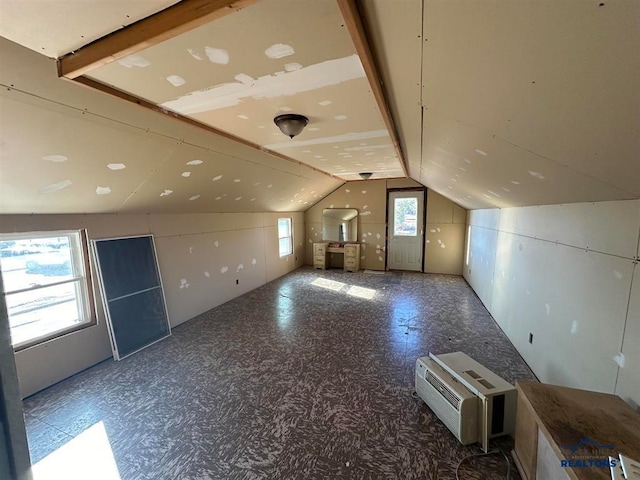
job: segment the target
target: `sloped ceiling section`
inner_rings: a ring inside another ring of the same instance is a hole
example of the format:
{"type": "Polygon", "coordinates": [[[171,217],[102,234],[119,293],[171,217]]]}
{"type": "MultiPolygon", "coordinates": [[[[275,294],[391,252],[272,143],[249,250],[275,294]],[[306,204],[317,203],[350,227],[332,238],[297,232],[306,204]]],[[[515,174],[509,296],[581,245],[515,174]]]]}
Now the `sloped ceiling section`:
{"type": "Polygon", "coordinates": [[[336,1],[261,0],[239,11],[87,72],[86,77],[148,101],[163,108],[248,141],[264,149],[284,155],[346,180],[359,180],[359,172],[374,172],[377,178],[403,177],[404,173],[356,50],[336,1]],[[289,112],[302,114],[310,118],[309,126],[292,141],[281,133],[272,121],[276,115],[289,112]]]}
{"type": "MultiPolygon", "coordinates": [[[[304,209],[319,195],[367,170],[379,178],[404,175],[393,133],[373,87],[366,62],[341,9],[349,0],[238,0],[229,14],[135,49],[135,54],[90,69],[89,79],[131,93],[165,109],[243,139],[244,145],[149,112],[53,78],[53,64],[3,44],[15,56],[1,74],[3,107],[2,186],[3,207],[9,211],[104,211],[244,211],[304,209]],[[308,115],[312,122],[302,134],[291,142],[274,127],[272,117],[289,111],[308,115]],[[243,187],[262,181],[271,174],[280,179],[267,182],[279,193],[253,194],[243,187]],[[95,173],[110,163],[125,163],[127,169],[106,171],[126,178],[121,189],[114,178],[95,173]],[[212,179],[220,176],[233,184],[206,193],[212,179]],[[81,185],[93,194],[71,194],[81,185]],[[94,140],[100,152],[87,152],[94,140]],[[247,181],[253,171],[260,179],[247,181]]],[[[640,198],[640,55],[640,2],[629,0],[544,2],[536,0],[479,2],[472,0],[360,0],[359,5],[380,70],[411,177],[468,209],[640,198]]],[[[137,2],[129,8],[121,2],[62,2],[0,1],[0,33],[51,57],[84,43],[122,25],[153,12],[188,5],[230,5],[230,1],[137,2]],[[61,28],[61,11],[67,20],[61,28]]]]}
{"type": "Polygon", "coordinates": [[[88,2],[45,0],[1,0],[0,5],[0,35],[46,56],[56,58],[81,47],[110,33],[156,13],[178,2],[178,0],[147,0],[141,1],[119,0],[92,0],[88,2]]]}
{"type": "Polygon", "coordinates": [[[640,3],[634,0],[614,0],[603,2],[563,0],[551,2],[498,0],[494,2],[418,0],[392,2],[385,0],[363,0],[362,5],[373,48],[381,67],[411,177],[467,208],[502,207],[640,198],[640,27],[640,3]]]}
{"type": "Polygon", "coordinates": [[[1,148],[0,153],[0,213],[56,213],[231,212],[302,211],[339,186],[343,182],[307,166],[280,159],[229,139],[57,77],[55,62],[5,39],[0,39],[0,57],[4,68],[0,69],[1,148]]]}

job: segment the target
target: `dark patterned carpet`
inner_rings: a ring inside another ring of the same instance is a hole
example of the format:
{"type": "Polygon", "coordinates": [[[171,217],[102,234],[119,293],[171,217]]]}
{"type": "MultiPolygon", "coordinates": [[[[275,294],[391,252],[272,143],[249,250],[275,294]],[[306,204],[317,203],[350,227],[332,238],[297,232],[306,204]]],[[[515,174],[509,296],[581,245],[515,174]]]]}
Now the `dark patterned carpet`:
{"type": "MultiPolygon", "coordinates": [[[[97,423],[103,427],[121,479],[455,479],[455,466],[462,457],[480,450],[477,446],[463,447],[425,405],[412,397],[415,358],[435,352],[463,351],[510,382],[535,377],[461,277],[412,273],[358,274],[303,268],[212,310],[174,329],[171,337],[120,362],[106,361],[24,401],[32,459],[35,464],[97,423]]],[[[466,461],[460,469],[460,479],[505,479],[506,463],[500,454],[466,461]]],[[[508,453],[513,445],[509,436],[491,443],[508,453]]],[[[520,479],[514,467],[511,478],[520,479]]]]}

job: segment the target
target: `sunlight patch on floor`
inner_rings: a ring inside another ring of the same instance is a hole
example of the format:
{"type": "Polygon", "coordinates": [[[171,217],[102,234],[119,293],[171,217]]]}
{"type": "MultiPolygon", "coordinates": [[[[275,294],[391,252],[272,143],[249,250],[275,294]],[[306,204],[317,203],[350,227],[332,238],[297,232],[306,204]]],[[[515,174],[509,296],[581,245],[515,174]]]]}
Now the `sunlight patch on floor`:
{"type": "Polygon", "coordinates": [[[375,290],[370,289],[362,287],[355,286],[351,286],[347,289],[346,293],[349,295],[369,300],[373,299],[375,294],[375,290]]]}
{"type": "Polygon", "coordinates": [[[384,271],[370,270],[367,269],[366,271],[365,269],[363,273],[377,275],[384,275],[385,273],[384,271]]]}
{"type": "Polygon", "coordinates": [[[103,422],[99,422],[41,460],[32,467],[34,480],[85,480],[89,479],[96,480],[121,480],[117,466],[103,422]]]}
{"type": "Polygon", "coordinates": [[[310,284],[323,288],[361,298],[370,300],[374,298],[376,291],[372,289],[351,285],[323,278],[318,277],[310,284]]]}
{"type": "Polygon", "coordinates": [[[340,291],[346,284],[344,283],[326,279],[322,278],[318,278],[312,282],[312,285],[318,286],[327,289],[334,291],[340,291]]]}

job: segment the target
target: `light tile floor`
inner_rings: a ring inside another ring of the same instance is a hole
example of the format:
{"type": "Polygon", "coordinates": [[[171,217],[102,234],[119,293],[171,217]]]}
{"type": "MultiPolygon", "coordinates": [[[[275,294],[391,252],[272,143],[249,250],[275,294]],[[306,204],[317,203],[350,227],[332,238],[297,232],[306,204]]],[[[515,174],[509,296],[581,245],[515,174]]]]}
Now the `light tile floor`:
{"type": "MultiPolygon", "coordinates": [[[[33,463],[52,455],[41,464],[41,472],[57,451],[69,451],[74,444],[88,446],[84,438],[99,427],[121,479],[454,479],[455,465],[465,455],[479,451],[477,446],[463,447],[423,403],[412,397],[415,358],[435,352],[463,351],[507,380],[536,378],[462,277],[413,273],[355,274],[336,270],[320,271],[305,267],[203,314],[174,329],[171,337],[119,362],[106,361],[23,401],[33,463]]],[[[501,455],[472,459],[461,467],[460,479],[505,479],[506,463],[501,455]]],[[[509,453],[513,440],[504,437],[493,444],[509,453]]],[[[520,478],[512,467],[512,479],[520,478]]]]}

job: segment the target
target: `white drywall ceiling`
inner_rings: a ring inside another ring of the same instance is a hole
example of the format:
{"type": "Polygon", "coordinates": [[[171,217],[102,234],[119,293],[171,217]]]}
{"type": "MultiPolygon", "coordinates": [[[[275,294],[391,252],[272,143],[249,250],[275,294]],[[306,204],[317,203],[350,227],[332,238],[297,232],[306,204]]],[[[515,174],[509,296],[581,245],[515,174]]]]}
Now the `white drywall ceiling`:
{"type": "Polygon", "coordinates": [[[382,70],[407,159],[411,177],[468,208],[500,207],[640,198],[640,38],[640,2],[630,0],[595,2],[569,0],[555,1],[469,1],[406,0],[398,3],[386,0],[364,0],[363,6],[373,45],[382,70]]]}
{"type": "Polygon", "coordinates": [[[175,4],[179,0],[147,0],[141,1],[113,0],[0,0],[0,35],[33,50],[52,58],[59,57],[108,34],[175,4]]]}
{"type": "MultiPolygon", "coordinates": [[[[640,3],[634,0],[586,1],[509,1],[363,0],[360,4],[412,178],[468,208],[500,207],[640,198],[640,88],[640,28],[640,3]]],[[[348,63],[355,53],[333,1],[261,0],[254,5],[140,53],[149,56],[150,66],[126,68],[117,62],[92,72],[99,80],[127,87],[153,101],[181,110],[185,95],[212,87],[256,82],[277,83],[268,76],[286,78],[330,61],[348,63]],[[222,49],[230,55],[227,64],[211,62],[206,47],[214,60],[222,49]],[[288,45],[295,53],[283,58],[286,47],[265,52],[274,45],[288,45]],[[182,50],[183,56],[161,58],[182,50]]],[[[373,170],[388,176],[399,166],[364,77],[349,78],[336,70],[337,84],[284,97],[260,98],[243,97],[235,105],[212,111],[183,110],[186,114],[310,165],[352,180],[359,171],[373,170]],[[311,128],[291,143],[278,133],[270,119],[288,109],[311,116],[311,128]],[[382,132],[354,142],[354,133],[382,132]]],[[[80,47],[79,34],[93,40],[128,23],[119,18],[128,13],[133,21],[173,2],[97,2],[100,13],[81,2],[0,1],[0,33],[28,47],[52,57],[80,47]]],[[[151,117],[102,94],[91,95],[52,76],[53,65],[47,66],[46,83],[30,75],[44,69],[34,58],[23,55],[18,64],[3,59],[2,83],[9,88],[2,96],[16,102],[49,104],[59,102],[74,109],[92,105],[89,114],[104,115],[116,124],[144,125],[151,117]]],[[[17,196],[70,181],[74,187],[83,180],[40,173],[48,179],[21,186],[19,175],[5,169],[17,160],[3,153],[2,191],[17,196]]],[[[340,182],[297,165],[243,150],[244,157],[254,155],[301,180],[307,190],[324,192],[340,182]]],[[[158,133],[181,142],[187,132],[216,145],[221,139],[184,124],[159,119],[152,122],[158,133]]],[[[139,193],[137,208],[164,211],[171,196],[139,193]]],[[[58,208],[51,197],[37,197],[31,204],[36,212],[58,208]]],[[[52,128],[28,138],[36,144],[57,130],[52,128]]],[[[94,188],[102,185],[99,178],[77,171],[94,188]]],[[[3,150],[22,151],[12,137],[3,150]]],[[[188,212],[195,200],[171,208],[188,212]]],[[[160,180],[156,189],[179,191],[160,180]]],[[[3,126],[8,125],[11,112],[3,107],[3,126]]],[[[284,208],[265,198],[265,208],[284,208]]],[[[240,148],[225,140],[224,151],[240,148]]],[[[3,131],[4,136],[17,130],[18,123],[3,131]]],[[[200,193],[193,191],[180,193],[188,199],[200,193]]],[[[18,199],[6,210],[21,209],[18,199]]],[[[284,202],[299,202],[286,194],[284,202]]],[[[34,132],[28,121],[24,132],[34,132]]],[[[236,204],[225,208],[252,208],[236,204]]],[[[60,154],[45,149],[42,155],[60,154]]],[[[63,131],[63,123],[50,122],[63,131]]],[[[150,148],[163,148],[161,141],[150,148]]]]}
{"type": "Polygon", "coordinates": [[[119,60],[91,70],[87,77],[203,123],[347,180],[359,180],[358,172],[374,172],[377,178],[401,178],[404,174],[342,15],[335,1],[262,0],[244,9],[119,60]],[[293,141],[281,133],[272,121],[276,115],[291,112],[309,116],[310,124],[293,141]]]}
{"type": "Polygon", "coordinates": [[[0,117],[2,123],[0,150],[0,213],[158,213],[302,211],[342,183],[338,180],[302,165],[298,165],[106,94],[57,78],[55,61],[0,38],[0,58],[9,68],[0,69],[0,117]]]}

